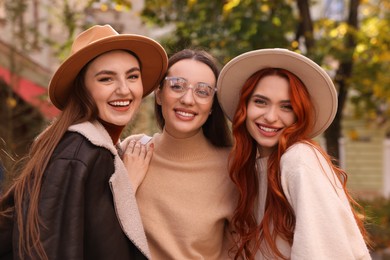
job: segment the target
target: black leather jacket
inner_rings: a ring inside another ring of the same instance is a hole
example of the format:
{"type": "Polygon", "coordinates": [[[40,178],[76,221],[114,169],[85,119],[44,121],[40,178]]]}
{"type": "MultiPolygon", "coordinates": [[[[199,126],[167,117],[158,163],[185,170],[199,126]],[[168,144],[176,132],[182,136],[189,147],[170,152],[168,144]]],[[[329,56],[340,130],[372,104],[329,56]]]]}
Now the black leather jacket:
{"type": "MultiPolygon", "coordinates": [[[[45,171],[39,203],[39,211],[42,223],[46,226],[40,228],[42,243],[49,259],[147,259],[125,234],[117,217],[109,182],[110,177],[115,172],[114,161],[114,155],[107,149],[94,145],[84,136],[75,132],[67,132],[57,146],[45,171]]],[[[14,259],[18,259],[17,246],[18,230],[14,224],[13,233],[13,251],[14,259]]],[[[6,239],[7,227],[1,227],[4,224],[10,226],[4,218],[0,222],[1,239],[6,239]]],[[[0,247],[9,246],[11,241],[0,241],[0,247]]],[[[0,254],[6,254],[7,248],[1,248],[0,254]]],[[[8,196],[8,202],[12,204],[12,196],[8,196]]]]}

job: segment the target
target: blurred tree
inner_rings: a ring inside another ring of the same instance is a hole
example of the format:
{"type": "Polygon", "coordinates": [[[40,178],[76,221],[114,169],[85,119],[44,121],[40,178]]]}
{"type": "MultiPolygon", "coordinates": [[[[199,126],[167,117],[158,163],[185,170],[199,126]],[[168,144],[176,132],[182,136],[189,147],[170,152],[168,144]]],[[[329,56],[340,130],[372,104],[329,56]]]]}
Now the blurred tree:
{"type": "Polygon", "coordinates": [[[15,175],[13,171],[14,162],[26,153],[33,139],[37,136],[41,129],[44,121],[43,117],[37,109],[20,98],[17,94],[13,92],[10,86],[0,79],[0,116],[2,123],[0,126],[0,165],[6,173],[0,181],[0,192],[2,187],[3,186],[7,186],[15,175]]]}
{"type": "Polygon", "coordinates": [[[143,16],[148,23],[156,24],[160,26],[173,25],[173,31],[166,37],[162,39],[163,44],[167,47],[167,51],[171,53],[186,47],[201,47],[209,50],[224,63],[237,55],[247,51],[259,48],[276,47],[289,47],[295,26],[297,22],[292,13],[293,11],[290,3],[283,0],[267,1],[242,1],[236,0],[232,1],[218,0],[214,1],[198,0],[190,0],[186,1],[176,0],[171,1],[161,0],[146,0],[143,16]]]}
{"type": "Polygon", "coordinates": [[[174,1],[158,0],[146,0],[146,5],[143,15],[146,22],[159,26],[165,26],[173,28],[170,34],[162,41],[170,52],[187,47],[200,47],[208,49],[224,63],[237,55],[250,50],[272,47],[282,47],[302,52],[334,74],[334,81],[339,92],[339,105],[336,117],[332,125],[325,133],[326,142],[329,153],[337,159],[339,158],[339,147],[338,141],[341,136],[341,127],[342,113],[348,97],[352,91],[357,93],[353,99],[354,104],[358,105],[357,115],[384,119],[390,110],[388,103],[390,97],[389,88],[389,37],[389,2],[377,0],[350,0],[346,9],[343,1],[326,1],[329,8],[338,3],[337,17],[333,9],[324,13],[323,17],[315,20],[311,17],[312,2],[308,0],[277,0],[273,1],[263,0],[222,0],[214,1],[200,0],[174,1]]]}
{"type": "Polygon", "coordinates": [[[16,95],[14,91],[19,85],[19,79],[24,69],[25,63],[21,61],[19,52],[23,52],[30,53],[39,49],[39,39],[37,31],[34,27],[37,21],[34,16],[33,23],[26,23],[23,15],[27,10],[27,5],[26,1],[20,0],[15,0],[11,1],[5,0],[3,4],[6,10],[6,20],[10,27],[11,34],[9,38],[10,39],[9,50],[5,53],[7,60],[3,63],[8,64],[7,68],[10,73],[10,83],[8,84],[0,77],[0,119],[2,123],[0,125],[0,162],[6,173],[1,183],[0,181],[0,186],[6,186],[14,176],[12,170],[15,160],[26,153],[31,142],[40,130],[44,120],[37,108],[31,106],[16,95]]]}

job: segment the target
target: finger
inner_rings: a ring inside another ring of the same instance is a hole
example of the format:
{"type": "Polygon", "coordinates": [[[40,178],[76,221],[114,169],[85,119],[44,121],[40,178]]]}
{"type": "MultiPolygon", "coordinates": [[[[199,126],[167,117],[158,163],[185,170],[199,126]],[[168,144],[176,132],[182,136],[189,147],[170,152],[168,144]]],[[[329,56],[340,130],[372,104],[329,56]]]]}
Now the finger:
{"type": "Polygon", "coordinates": [[[152,142],[149,146],[149,148],[146,153],[145,160],[148,164],[149,163],[152,157],[154,150],[154,145],[152,142]]]}
{"type": "Polygon", "coordinates": [[[147,151],[146,146],[145,145],[141,145],[140,152],[140,156],[141,158],[145,158],[147,151]]]}
{"type": "Polygon", "coordinates": [[[127,151],[129,153],[133,153],[134,148],[135,144],[135,141],[133,140],[131,140],[127,146],[126,152],[127,151]]]}
{"type": "Polygon", "coordinates": [[[136,142],[134,146],[133,153],[136,155],[140,155],[141,149],[142,146],[140,142],[136,142]]]}
{"type": "Polygon", "coordinates": [[[137,143],[133,140],[131,140],[128,144],[126,148],[126,149],[125,153],[128,154],[132,154],[134,149],[135,143],[137,143]]]}

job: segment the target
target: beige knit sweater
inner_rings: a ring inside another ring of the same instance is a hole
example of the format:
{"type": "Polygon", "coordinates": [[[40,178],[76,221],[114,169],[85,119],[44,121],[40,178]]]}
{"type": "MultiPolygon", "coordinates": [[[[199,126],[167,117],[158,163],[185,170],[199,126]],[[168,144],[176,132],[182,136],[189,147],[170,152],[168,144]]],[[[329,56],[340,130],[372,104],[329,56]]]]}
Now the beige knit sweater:
{"type": "Polygon", "coordinates": [[[208,142],[201,130],[197,135],[187,139],[176,139],[164,131],[162,134],[155,134],[153,138],[155,149],[148,171],[144,180],[137,190],[136,197],[140,209],[142,220],[153,259],[193,259],[228,259],[228,251],[230,247],[229,222],[236,204],[235,195],[235,188],[228,175],[227,160],[229,149],[216,148],[208,142]]]}
{"type": "MultiPolygon", "coordinates": [[[[371,259],[367,248],[355,220],[348,200],[339,181],[320,152],[307,143],[297,143],[290,147],[281,158],[281,180],[283,191],[296,216],[296,221],[292,246],[278,237],[276,242],[279,250],[289,259],[308,260],[366,260],[371,259]]],[[[268,158],[258,159],[258,167],[260,175],[259,196],[259,220],[261,220],[264,214],[267,186],[266,168],[268,158]]],[[[259,252],[256,256],[256,260],[268,259],[259,252]]]]}

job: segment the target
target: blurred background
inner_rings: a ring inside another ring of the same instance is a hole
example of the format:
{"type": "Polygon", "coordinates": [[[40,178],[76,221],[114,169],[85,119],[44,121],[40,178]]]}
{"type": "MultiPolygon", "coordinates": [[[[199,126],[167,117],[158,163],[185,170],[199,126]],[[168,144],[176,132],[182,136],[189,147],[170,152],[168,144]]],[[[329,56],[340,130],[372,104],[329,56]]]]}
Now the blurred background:
{"type": "MultiPolygon", "coordinates": [[[[32,0],[0,0],[0,179],[2,187],[6,187],[16,176],[13,166],[28,150],[29,146],[38,133],[54,119],[59,112],[47,98],[47,86],[53,72],[69,53],[72,41],[79,32],[96,24],[109,24],[121,33],[134,33],[148,36],[162,43],[169,55],[186,47],[204,48],[218,58],[221,67],[232,58],[244,52],[261,48],[287,48],[306,55],[323,67],[333,79],[338,90],[339,104],[337,115],[331,126],[318,140],[337,161],[336,162],[349,173],[348,186],[355,198],[364,206],[368,219],[368,227],[373,239],[373,259],[390,259],[390,126],[389,122],[390,108],[390,0],[384,0],[212,0],[32,0]]],[[[150,135],[159,130],[154,120],[153,108],[154,98],[152,93],[144,101],[136,118],[123,134],[145,133],[150,135]]]]}

